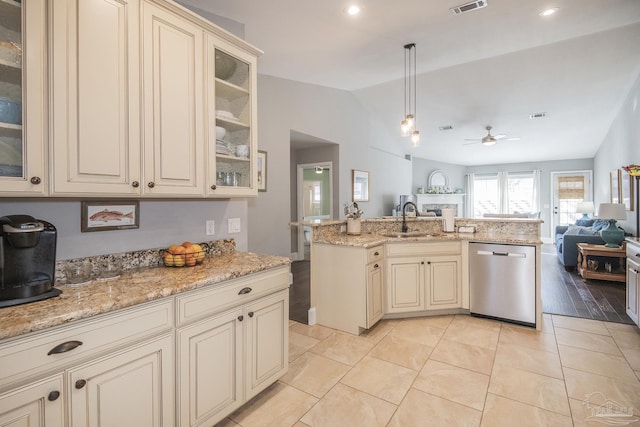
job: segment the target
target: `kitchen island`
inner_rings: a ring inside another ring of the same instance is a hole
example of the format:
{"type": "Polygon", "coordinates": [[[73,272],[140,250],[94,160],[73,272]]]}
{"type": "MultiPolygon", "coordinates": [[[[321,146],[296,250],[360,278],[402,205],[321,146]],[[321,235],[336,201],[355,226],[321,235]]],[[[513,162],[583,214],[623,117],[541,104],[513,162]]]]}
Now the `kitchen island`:
{"type": "Polygon", "coordinates": [[[535,306],[535,326],[538,330],[541,325],[542,307],[540,293],[540,228],[542,221],[538,219],[472,219],[456,218],[456,230],[473,230],[468,233],[455,232],[447,233],[443,231],[441,218],[407,218],[408,232],[401,233],[401,218],[362,219],[360,236],[347,235],[344,231],[345,221],[308,222],[303,224],[311,228],[311,319],[315,314],[317,323],[357,335],[371,327],[381,318],[394,318],[471,312],[469,278],[473,273],[469,268],[469,242],[494,243],[535,247],[535,278],[530,278],[535,285],[535,294],[531,298],[530,304],[535,306]]]}
{"type": "MultiPolygon", "coordinates": [[[[282,376],[288,369],[288,308],[290,272],[290,259],[282,257],[229,251],[206,257],[202,264],[194,267],[170,268],[158,265],[158,251],[153,249],[155,266],[124,270],[119,278],[106,281],[94,281],[82,286],[57,285],[63,292],[60,297],[24,305],[0,309],[0,367],[0,422],[23,418],[38,426],[84,425],[87,420],[103,425],[138,425],[143,426],[215,424],[282,376]]],[[[142,255],[134,254],[131,259],[137,259],[142,255]]]]}

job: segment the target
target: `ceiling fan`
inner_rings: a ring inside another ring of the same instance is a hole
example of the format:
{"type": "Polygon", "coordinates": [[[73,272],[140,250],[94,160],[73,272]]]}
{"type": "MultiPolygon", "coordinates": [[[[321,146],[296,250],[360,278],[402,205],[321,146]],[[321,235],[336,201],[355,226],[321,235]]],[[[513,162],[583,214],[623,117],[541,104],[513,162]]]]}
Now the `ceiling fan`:
{"type": "Polygon", "coordinates": [[[507,135],[501,134],[496,135],[492,135],[491,132],[492,126],[488,125],[485,129],[488,131],[487,135],[480,139],[464,139],[467,141],[475,141],[470,143],[465,144],[463,145],[468,145],[477,143],[481,143],[486,146],[490,146],[494,144],[499,141],[516,141],[521,139],[518,137],[507,137],[507,135]]]}

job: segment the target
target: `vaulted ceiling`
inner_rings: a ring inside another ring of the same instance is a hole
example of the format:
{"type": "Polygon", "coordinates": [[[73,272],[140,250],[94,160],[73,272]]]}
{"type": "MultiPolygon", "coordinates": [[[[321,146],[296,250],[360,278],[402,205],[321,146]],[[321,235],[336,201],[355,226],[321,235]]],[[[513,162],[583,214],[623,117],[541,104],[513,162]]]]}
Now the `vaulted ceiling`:
{"type": "Polygon", "coordinates": [[[454,0],[356,0],[364,9],[355,17],[346,14],[347,0],[181,0],[181,2],[244,25],[245,39],[266,52],[259,60],[259,73],[353,92],[378,122],[389,129],[391,149],[434,160],[464,165],[493,164],[593,157],[640,72],[640,0],[487,0],[487,7],[456,16],[449,9],[465,2],[454,0]],[[417,64],[417,116],[421,139],[420,147],[412,148],[408,139],[397,137],[404,107],[404,44],[416,42],[417,64]],[[516,141],[500,141],[489,148],[466,140],[486,136],[486,125],[493,125],[492,133],[521,138],[516,141]],[[554,15],[543,17],[538,12],[551,7],[560,8],[554,15]],[[545,112],[547,117],[531,120],[529,114],[545,112]],[[440,126],[452,126],[452,130],[440,131],[440,126]]]}

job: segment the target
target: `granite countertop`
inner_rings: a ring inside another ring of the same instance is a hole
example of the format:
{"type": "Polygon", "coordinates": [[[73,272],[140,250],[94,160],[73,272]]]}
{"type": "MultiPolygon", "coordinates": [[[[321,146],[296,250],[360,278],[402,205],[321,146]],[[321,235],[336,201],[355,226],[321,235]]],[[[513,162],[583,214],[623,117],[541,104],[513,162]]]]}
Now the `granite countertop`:
{"type": "Polygon", "coordinates": [[[431,242],[457,240],[460,241],[464,240],[469,241],[491,243],[518,244],[535,245],[542,244],[541,239],[536,235],[511,235],[496,233],[452,233],[432,234],[418,233],[414,236],[404,237],[391,237],[373,233],[363,233],[360,235],[348,235],[344,232],[337,235],[314,239],[314,243],[323,243],[346,246],[354,246],[367,248],[386,243],[419,242],[431,242]]]}
{"type": "Polygon", "coordinates": [[[42,301],[10,307],[0,308],[0,340],[9,338],[128,307],[187,291],[217,284],[229,280],[276,267],[290,264],[290,259],[285,257],[242,252],[233,252],[205,258],[202,264],[193,267],[171,268],[162,266],[148,267],[125,271],[116,279],[101,281],[97,280],[81,286],[55,285],[63,292],[60,296],[42,301]]]}

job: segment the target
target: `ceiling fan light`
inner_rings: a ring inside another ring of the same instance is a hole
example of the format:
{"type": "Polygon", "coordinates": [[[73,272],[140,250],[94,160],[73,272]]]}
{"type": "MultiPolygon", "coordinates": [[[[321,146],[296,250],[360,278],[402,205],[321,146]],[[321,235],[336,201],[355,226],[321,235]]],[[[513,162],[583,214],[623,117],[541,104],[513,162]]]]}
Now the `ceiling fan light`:
{"type": "Polygon", "coordinates": [[[481,141],[483,145],[488,146],[494,145],[496,143],[496,139],[492,138],[488,138],[487,137],[483,138],[482,141],[481,141]]]}
{"type": "Polygon", "coordinates": [[[411,135],[411,139],[412,145],[413,147],[417,147],[419,146],[420,138],[420,134],[418,130],[414,130],[411,135]]]}

